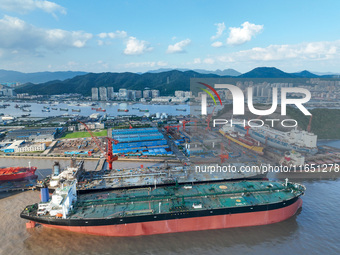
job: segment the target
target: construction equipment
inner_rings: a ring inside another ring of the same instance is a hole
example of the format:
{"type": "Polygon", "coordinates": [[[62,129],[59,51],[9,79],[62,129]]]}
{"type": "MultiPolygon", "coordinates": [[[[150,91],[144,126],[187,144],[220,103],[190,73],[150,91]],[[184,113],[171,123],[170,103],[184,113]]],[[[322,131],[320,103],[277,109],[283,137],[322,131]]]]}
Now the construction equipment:
{"type": "Polygon", "coordinates": [[[228,160],[229,158],[229,152],[228,154],[224,147],[223,143],[221,141],[221,151],[219,156],[221,160],[221,164],[225,162],[225,160],[228,160]]]}
{"type": "Polygon", "coordinates": [[[186,124],[191,123],[195,123],[195,130],[197,130],[197,124],[198,120],[187,120],[189,121],[184,120],[182,121],[183,127],[183,131],[185,131],[186,125],[186,124]]]}
{"type": "Polygon", "coordinates": [[[177,132],[179,132],[179,129],[181,125],[174,125],[172,126],[165,126],[164,128],[166,129],[167,133],[169,133],[169,129],[172,128],[177,128],[177,132]]]}
{"type": "Polygon", "coordinates": [[[311,132],[312,116],[311,114],[310,118],[309,123],[307,127],[307,131],[310,132],[311,132]]]}
{"type": "Polygon", "coordinates": [[[210,131],[211,130],[210,125],[210,123],[211,119],[216,107],[215,106],[211,114],[208,115],[206,120],[207,124],[207,128],[206,126],[205,130],[209,130],[210,131]]]}
{"type": "Polygon", "coordinates": [[[87,131],[91,136],[98,148],[105,156],[107,162],[109,167],[109,170],[112,170],[112,165],[113,161],[119,160],[117,155],[113,155],[113,150],[112,143],[117,144],[119,143],[119,141],[112,138],[106,137],[107,141],[106,151],[103,150],[103,147],[98,139],[92,132],[86,124],[80,121],[79,122],[85,127],[87,131]]]}

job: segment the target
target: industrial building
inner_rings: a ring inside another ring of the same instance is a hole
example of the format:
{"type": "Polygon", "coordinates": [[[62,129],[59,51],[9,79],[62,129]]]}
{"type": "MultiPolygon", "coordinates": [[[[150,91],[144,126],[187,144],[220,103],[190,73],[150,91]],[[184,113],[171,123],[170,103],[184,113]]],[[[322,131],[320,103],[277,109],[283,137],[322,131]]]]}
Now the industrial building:
{"type": "Polygon", "coordinates": [[[7,141],[24,140],[28,141],[41,142],[51,141],[55,139],[57,133],[59,128],[51,127],[46,127],[48,128],[29,129],[25,129],[13,130],[8,132],[6,138],[7,141]]]}
{"type": "Polygon", "coordinates": [[[121,129],[112,131],[112,137],[120,142],[113,145],[113,153],[123,154],[127,153],[131,153],[135,155],[171,155],[172,151],[170,150],[166,140],[164,138],[163,134],[159,132],[157,128],[141,128],[137,129],[121,129]]]}
{"type": "MultiPolygon", "coordinates": [[[[93,123],[89,122],[85,124],[87,125],[87,127],[91,130],[100,129],[104,129],[104,123],[97,122],[93,123]]],[[[78,126],[78,130],[81,131],[86,130],[85,126],[84,125],[79,123],[78,126]]]]}
{"type": "Polygon", "coordinates": [[[27,152],[40,151],[44,151],[46,148],[46,144],[44,143],[25,143],[25,141],[23,140],[18,140],[12,143],[8,143],[3,145],[3,148],[0,149],[5,153],[14,153],[27,152]]]}

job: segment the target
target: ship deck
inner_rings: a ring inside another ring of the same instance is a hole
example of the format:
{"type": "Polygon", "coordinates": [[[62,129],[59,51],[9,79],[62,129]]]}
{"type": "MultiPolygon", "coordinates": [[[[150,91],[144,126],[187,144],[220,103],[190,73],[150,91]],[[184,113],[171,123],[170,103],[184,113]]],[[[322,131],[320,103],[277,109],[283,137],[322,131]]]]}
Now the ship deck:
{"type": "MultiPolygon", "coordinates": [[[[160,167],[151,167],[144,169],[141,168],[100,171],[92,171],[84,172],[79,179],[77,186],[77,190],[89,190],[112,189],[125,187],[144,186],[148,186],[156,184],[158,185],[174,183],[177,181],[179,183],[185,183],[207,181],[216,181],[258,178],[261,173],[260,171],[242,172],[241,171],[229,172],[217,171],[212,173],[201,169],[204,169],[203,165],[198,165],[199,170],[197,170],[193,167],[172,167],[168,169],[160,167]]],[[[238,170],[241,165],[240,163],[233,163],[238,170]]]]}
{"type": "Polygon", "coordinates": [[[291,199],[302,194],[304,189],[300,186],[296,186],[289,184],[287,188],[284,183],[265,181],[242,181],[238,182],[230,182],[210,184],[179,185],[164,187],[132,189],[118,190],[107,192],[103,192],[92,194],[87,194],[78,196],[78,201],[68,219],[94,219],[124,217],[151,214],[192,211],[236,207],[253,206],[277,203],[291,199]],[[197,205],[195,209],[193,205],[197,205]]]}

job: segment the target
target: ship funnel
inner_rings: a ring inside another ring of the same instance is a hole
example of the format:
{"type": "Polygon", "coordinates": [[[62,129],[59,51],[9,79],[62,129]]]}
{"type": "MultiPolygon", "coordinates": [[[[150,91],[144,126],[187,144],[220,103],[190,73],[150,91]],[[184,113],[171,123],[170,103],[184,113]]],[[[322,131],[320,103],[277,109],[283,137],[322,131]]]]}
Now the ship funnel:
{"type": "Polygon", "coordinates": [[[73,156],[71,159],[71,162],[70,166],[71,168],[75,168],[76,166],[76,160],[73,156]]]}
{"type": "Polygon", "coordinates": [[[49,191],[47,187],[43,187],[45,188],[41,188],[41,202],[48,202],[49,200],[49,191]]]}
{"type": "Polygon", "coordinates": [[[53,174],[54,176],[58,176],[60,173],[60,166],[59,162],[55,162],[53,166],[53,174]]]}

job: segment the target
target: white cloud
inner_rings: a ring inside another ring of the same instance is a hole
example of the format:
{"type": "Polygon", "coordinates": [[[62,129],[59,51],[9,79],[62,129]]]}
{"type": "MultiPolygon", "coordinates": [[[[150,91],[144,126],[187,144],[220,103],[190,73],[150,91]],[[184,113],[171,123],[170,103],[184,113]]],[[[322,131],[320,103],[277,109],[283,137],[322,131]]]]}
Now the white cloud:
{"type": "Polygon", "coordinates": [[[201,59],[199,58],[195,58],[193,63],[196,64],[200,64],[201,63],[201,59]]]}
{"type": "Polygon", "coordinates": [[[141,40],[138,40],[137,38],[130,36],[126,42],[126,47],[124,50],[124,54],[129,55],[140,55],[152,50],[153,48],[149,46],[149,43],[145,41],[141,40]]]}
{"type": "Polygon", "coordinates": [[[243,28],[237,27],[231,27],[229,28],[230,32],[229,36],[227,39],[227,43],[230,45],[240,45],[245,43],[251,40],[256,34],[260,33],[263,29],[263,25],[256,25],[248,22],[244,22],[241,26],[243,28]]]}
{"type": "Polygon", "coordinates": [[[340,40],[332,41],[310,42],[287,45],[270,45],[266,47],[256,47],[246,50],[216,56],[207,58],[202,63],[220,65],[223,63],[231,63],[243,65],[251,65],[255,66],[264,65],[291,68],[293,64],[296,68],[305,69],[315,64],[312,63],[318,63],[318,66],[326,66],[330,64],[334,66],[336,63],[340,62],[340,40]]]}
{"type": "Polygon", "coordinates": [[[18,49],[28,50],[32,50],[47,49],[52,50],[71,47],[79,48],[84,47],[87,41],[92,38],[92,34],[87,33],[80,31],[69,31],[58,29],[45,29],[36,27],[18,18],[5,15],[3,19],[0,19],[0,48],[19,50],[18,49]]]}
{"type": "Polygon", "coordinates": [[[166,66],[169,64],[167,62],[163,61],[158,61],[157,64],[159,66],[166,66]]]}
{"type": "Polygon", "coordinates": [[[191,40],[190,39],[187,39],[183,40],[174,44],[175,45],[169,45],[167,51],[167,53],[180,53],[185,52],[184,47],[185,47],[191,43],[191,40]]]}
{"type": "Polygon", "coordinates": [[[216,61],[212,58],[207,58],[202,61],[206,64],[214,64],[215,62],[216,61]]]}
{"type": "Polygon", "coordinates": [[[213,43],[212,42],[211,46],[217,48],[224,46],[223,45],[223,43],[219,41],[217,41],[213,43]]]}
{"type": "Polygon", "coordinates": [[[217,30],[216,35],[212,36],[211,39],[211,40],[215,40],[219,38],[223,33],[226,28],[225,24],[224,23],[223,21],[222,23],[218,23],[214,25],[217,26],[217,30]]]}
{"type": "Polygon", "coordinates": [[[340,57],[340,40],[336,41],[330,41],[302,43],[293,45],[271,45],[267,47],[263,48],[258,47],[236,53],[234,54],[239,58],[247,58],[253,60],[259,60],[266,61],[295,59],[310,60],[320,60],[331,59],[336,57],[340,57]]]}
{"type": "Polygon", "coordinates": [[[0,9],[2,9],[8,11],[16,12],[21,13],[27,13],[34,10],[39,9],[43,11],[51,14],[55,16],[55,12],[56,13],[66,14],[66,9],[63,7],[53,2],[42,0],[0,0],[0,9]]]}
{"type": "Polygon", "coordinates": [[[168,65],[168,63],[163,61],[159,61],[157,62],[153,61],[150,61],[146,62],[134,62],[128,63],[124,65],[127,68],[132,68],[149,67],[163,67],[168,65]]]}
{"type": "Polygon", "coordinates": [[[126,38],[127,36],[127,32],[118,30],[116,32],[112,32],[106,33],[104,32],[97,35],[102,39],[109,38],[113,39],[118,38],[123,39],[121,38],[126,38]]]}

